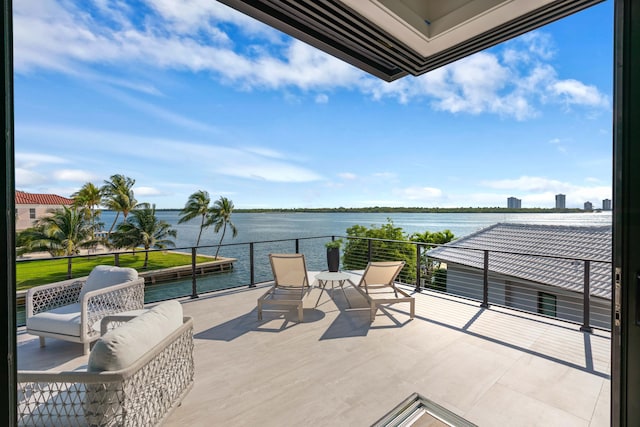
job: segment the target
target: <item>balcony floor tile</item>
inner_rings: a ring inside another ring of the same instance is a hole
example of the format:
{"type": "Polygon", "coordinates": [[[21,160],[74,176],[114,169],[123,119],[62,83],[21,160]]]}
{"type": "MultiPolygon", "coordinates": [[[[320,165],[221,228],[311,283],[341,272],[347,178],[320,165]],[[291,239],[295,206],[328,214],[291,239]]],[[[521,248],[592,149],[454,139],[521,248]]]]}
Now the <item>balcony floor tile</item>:
{"type": "MultiPolygon", "coordinates": [[[[575,325],[501,308],[481,309],[476,302],[429,292],[416,295],[416,318],[410,322],[407,303],[400,303],[378,311],[375,321],[370,325],[368,308],[363,298],[351,287],[346,289],[351,309],[340,290],[325,292],[315,308],[320,289],[314,288],[304,302],[304,323],[297,323],[295,311],[264,312],[264,321],[257,321],[256,301],[267,287],[214,292],[194,300],[182,299],[185,315],[194,317],[195,386],[167,421],[166,426],[201,425],[312,425],[316,426],[371,425],[415,391],[479,425],[608,426],[609,395],[609,334],[601,331],[586,336],[575,325]]],[[[47,340],[47,347],[40,349],[36,338],[21,333],[18,353],[20,369],[52,369],[59,363],[67,370],[87,363],[78,344],[47,340]]]]}

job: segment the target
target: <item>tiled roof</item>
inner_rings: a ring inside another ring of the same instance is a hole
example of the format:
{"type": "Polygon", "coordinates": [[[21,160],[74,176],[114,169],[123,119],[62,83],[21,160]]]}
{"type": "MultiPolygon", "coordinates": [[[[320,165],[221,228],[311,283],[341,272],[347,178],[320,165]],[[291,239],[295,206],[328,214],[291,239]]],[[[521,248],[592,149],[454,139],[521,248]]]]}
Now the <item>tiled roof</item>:
{"type": "Polygon", "coordinates": [[[489,250],[489,271],[582,293],[584,278],[584,260],[591,260],[590,273],[590,293],[595,296],[611,299],[612,230],[610,226],[587,227],[498,223],[467,236],[426,252],[429,256],[446,262],[482,269],[484,264],[484,250],[489,250]],[[462,249],[460,248],[472,248],[477,250],[462,249]]]}
{"type": "Polygon", "coordinates": [[[73,204],[73,199],[68,198],[60,196],[53,194],[40,194],[28,193],[21,191],[16,190],[15,195],[15,205],[25,204],[34,205],[32,204],[49,205],[69,205],[73,204]]]}

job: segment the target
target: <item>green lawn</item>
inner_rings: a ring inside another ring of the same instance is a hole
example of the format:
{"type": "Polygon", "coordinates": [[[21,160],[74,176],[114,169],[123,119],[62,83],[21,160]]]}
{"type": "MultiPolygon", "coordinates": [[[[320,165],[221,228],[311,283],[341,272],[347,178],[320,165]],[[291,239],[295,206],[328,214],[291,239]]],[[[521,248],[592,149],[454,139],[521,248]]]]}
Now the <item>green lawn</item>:
{"type": "MultiPolygon", "coordinates": [[[[16,280],[17,290],[23,290],[37,285],[50,283],[67,279],[67,259],[56,260],[40,259],[35,261],[25,262],[18,262],[16,266],[16,280]]],[[[143,270],[144,258],[144,253],[140,252],[135,254],[120,254],[119,263],[121,267],[132,267],[140,272],[191,264],[191,255],[172,252],[149,252],[148,270],[143,270]]],[[[96,256],[73,259],[72,268],[73,277],[87,276],[95,266],[103,264],[114,265],[114,255],[101,255],[96,256]]],[[[197,263],[212,261],[212,257],[197,256],[197,263]]]]}

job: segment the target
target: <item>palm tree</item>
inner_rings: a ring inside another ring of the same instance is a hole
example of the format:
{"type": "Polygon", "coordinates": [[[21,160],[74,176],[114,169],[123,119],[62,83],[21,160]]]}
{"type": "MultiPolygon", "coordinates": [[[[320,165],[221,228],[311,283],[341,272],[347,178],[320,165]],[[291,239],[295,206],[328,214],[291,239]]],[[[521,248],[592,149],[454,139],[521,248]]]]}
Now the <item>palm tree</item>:
{"type": "Polygon", "coordinates": [[[118,247],[124,247],[135,248],[141,246],[145,248],[145,258],[143,268],[146,269],[148,265],[149,248],[165,249],[170,246],[175,248],[175,243],[169,237],[177,237],[177,231],[171,228],[171,225],[165,221],[158,219],[155,213],[155,205],[150,205],[147,203],[142,203],[135,209],[131,211],[131,218],[119,224],[117,230],[112,237],[114,244],[118,247]]]}
{"type": "Polygon", "coordinates": [[[234,208],[233,202],[227,198],[222,196],[217,200],[215,201],[211,211],[211,215],[205,226],[214,225],[214,230],[217,234],[222,227],[222,234],[215,256],[216,259],[226,232],[227,226],[231,228],[233,237],[237,237],[237,228],[231,221],[231,215],[234,208]]]}
{"type": "Polygon", "coordinates": [[[72,194],[75,206],[83,208],[90,218],[93,231],[95,231],[95,221],[100,212],[100,211],[95,209],[100,205],[102,198],[102,191],[91,182],[87,182],[82,186],[80,190],[72,194]]]}
{"type": "Polygon", "coordinates": [[[208,191],[199,190],[190,195],[188,200],[180,214],[179,224],[189,221],[199,216],[201,217],[200,230],[197,239],[196,246],[199,246],[202,232],[208,225],[204,224],[210,212],[209,204],[211,200],[208,191]]]}
{"type": "Polygon", "coordinates": [[[456,238],[453,233],[448,229],[442,231],[434,232],[425,231],[424,233],[416,232],[411,235],[409,239],[414,242],[426,243],[423,247],[421,258],[422,276],[425,280],[427,287],[439,290],[447,290],[443,288],[447,285],[439,279],[441,263],[439,261],[432,259],[427,256],[427,250],[432,248],[437,245],[441,245],[452,241],[456,238]]]}
{"type": "Polygon", "coordinates": [[[27,253],[44,251],[48,252],[53,256],[69,256],[67,277],[72,278],[72,260],[71,256],[80,253],[80,249],[93,247],[98,242],[93,239],[94,227],[88,220],[87,216],[75,207],[64,206],[60,209],[52,209],[48,210],[49,215],[38,220],[34,227],[22,231],[17,238],[18,246],[17,250],[18,256],[27,253]]]}
{"type": "Polygon", "coordinates": [[[117,212],[116,216],[109,230],[109,236],[113,230],[121,212],[123,213],[125,222],[130,211],[136,208],[137,204],[132,188],[136,181],[121,174],[111,175],[110,180],[105,180],[101,190],[103,194],[103,205],[109,209],[117,212]]]}

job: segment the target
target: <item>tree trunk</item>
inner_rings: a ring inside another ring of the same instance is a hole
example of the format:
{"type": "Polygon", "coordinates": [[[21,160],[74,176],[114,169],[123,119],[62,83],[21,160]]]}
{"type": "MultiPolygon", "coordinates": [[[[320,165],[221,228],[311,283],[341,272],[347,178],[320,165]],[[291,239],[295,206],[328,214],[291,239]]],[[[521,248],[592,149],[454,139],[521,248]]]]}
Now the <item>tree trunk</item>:
{"type": "Polygon", "coordinates": [[[202,219],[198,236],[196,244],[196,246],[199,246],[199,241],[200,243],[201,236],[203,229],[205,219],[205,215],[202,215],[202,219]]]}
{"type": "Polygon", "coordinates": [[[222,236],[219,242],[219,244],[216,251],[215,258],[217,261],[219,251],[220,249],[220,245],[221,245],[225,235],[226,229],[226,222],[223,229],[223,231],[222,236]]]}
{"type": "Polygon", "coordinates": [[[109,237],[112,231],[113,230],[118,219],[120,214],[119,210],[109,230],[109,232],[107,238],[109,237]]]}

